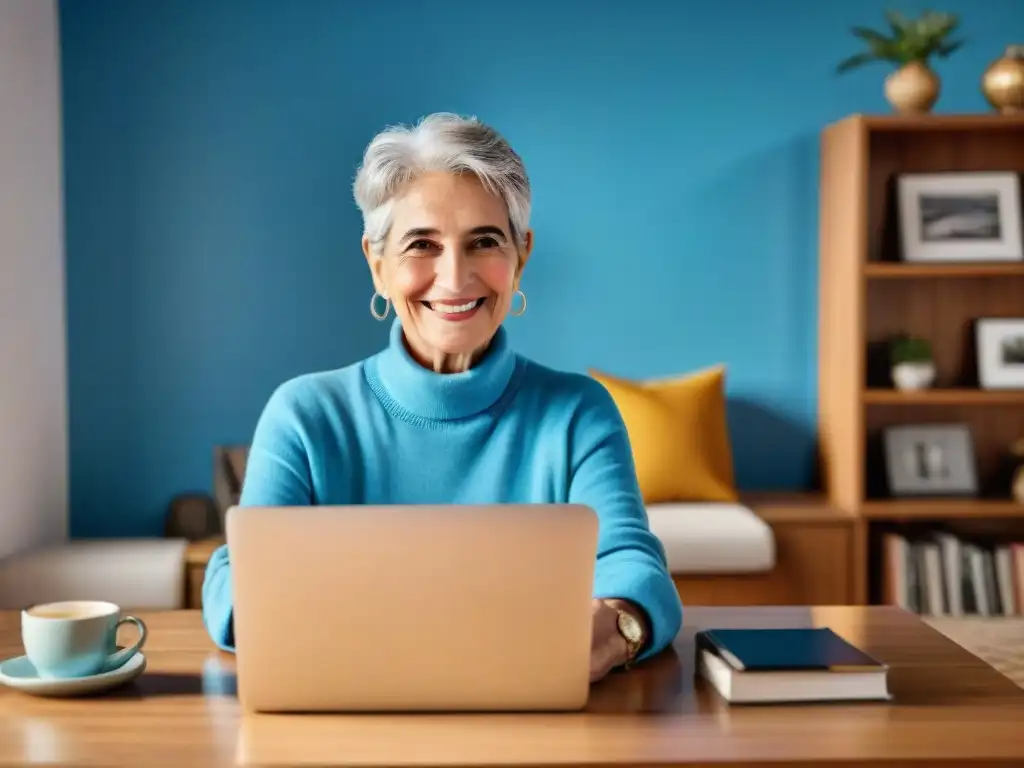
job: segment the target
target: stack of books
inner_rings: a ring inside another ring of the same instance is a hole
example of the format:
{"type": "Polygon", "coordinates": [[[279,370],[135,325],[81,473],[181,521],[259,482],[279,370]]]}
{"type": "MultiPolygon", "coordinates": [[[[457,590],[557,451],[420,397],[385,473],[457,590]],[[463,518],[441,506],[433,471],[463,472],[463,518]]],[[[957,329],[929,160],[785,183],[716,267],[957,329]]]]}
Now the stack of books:
{"type": "Polygon", "coordinates": [[[792,629],[706,629],[696,634],[697,671],[729,704],[767,704],[813,702],[888,701],[888,666],[852,645],[828,628],[796,628],[792,629]]]}
{"type": "Polygon", "coordinates": [[[922,615],[964,617],[1024,616],[1024,543],[990,542],[967,538],[946,530],[887,532],[882,537],[882,600],[922,615]]]}

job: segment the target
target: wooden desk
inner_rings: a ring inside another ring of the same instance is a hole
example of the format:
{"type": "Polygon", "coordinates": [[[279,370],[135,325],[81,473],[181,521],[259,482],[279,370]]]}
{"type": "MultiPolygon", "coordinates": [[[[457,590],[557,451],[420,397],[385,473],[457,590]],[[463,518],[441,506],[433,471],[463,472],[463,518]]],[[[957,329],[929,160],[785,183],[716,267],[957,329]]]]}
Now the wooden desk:
{"type": "MultiPolygon", "coordinates": [[[[688,608],[684,629],[672,650],[631,673],[614,675],[594,687],[587,712],[558,715],[242,715],[238,707],[231,656],[215,652],[203,630],[198,612],[142,614],[150,628],[147,673],[128,688],[88,700],[45,700],[0,688],[0,763],[211,766],[230,765],[596,765],[727,766],[842,765],[846,768],[884,763],[891,766],[1024,766],[1024,691],[909,613],[885,607],[786,608],[688,608]],[[807,626],[826,625],[892,665],[891,686],[897,700],[891,704],[730,708],[692,674],[693,635],[697,628],[713,626],[807,626]]],[[[0,613],[0,651],[5,658],[21,652],[18,613],[0,613]]]]}

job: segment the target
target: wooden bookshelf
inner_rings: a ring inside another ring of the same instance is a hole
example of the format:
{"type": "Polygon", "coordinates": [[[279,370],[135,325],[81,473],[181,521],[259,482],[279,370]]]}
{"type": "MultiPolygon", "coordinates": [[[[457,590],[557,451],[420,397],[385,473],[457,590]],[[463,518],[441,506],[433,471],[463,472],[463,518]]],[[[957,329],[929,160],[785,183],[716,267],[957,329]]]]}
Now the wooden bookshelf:
{"type": "Polygon", "coordinates": [[[824,493],[829,503],[857,514],[869,561],[859,593],[869,598],[878,594],[879,573],[877,543],[887,525],[898,523],[949,525],[985,520],[1013,531],[1024,516],[1024,506],[1013,501],[998,483],[1010,444],[1024,437],[1024,391],[983,391],[977,385],[972,323],[981,317],[1024,317],[1024,262],[936,264],[901,263],[896,229],[893,179],[902,172],[1024,171],[1024,115],[986,115],[852,116],[826,127],[821,142],[819,311],[819,416],[821,472],[824,493]],[[887,495],[879,435],[890,425],[931,423],[965,423],[972,433],[981,499],[906,499],[887,495]],[[906,393],[894,389],[876,359],[886,340],[900,333],[919,335],[931,341],[937,372],[934,389],[906,393]]]}

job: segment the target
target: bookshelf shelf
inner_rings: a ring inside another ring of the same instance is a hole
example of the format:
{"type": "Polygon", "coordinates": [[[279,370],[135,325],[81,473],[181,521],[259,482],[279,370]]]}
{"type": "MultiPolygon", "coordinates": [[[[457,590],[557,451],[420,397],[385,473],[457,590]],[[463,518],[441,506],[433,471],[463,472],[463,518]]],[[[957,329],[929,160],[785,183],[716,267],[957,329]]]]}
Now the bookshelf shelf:
{"type": "Polygon", "coordinates": [[[955,529],[965,546],[1020,557],[1021,610],[1024,614],[1024,505],[1010,500],[1010,448],[1024,437],[1024,391],[977,389],[977,350],[973,340],[976,320],[987,317],[1024,317],[1024,262],[912,263],[900,261],[895,181],[900,174],[1005,171],[1024,173],[1024,115],[975,115],[868,116],[853,115],[826,127],[821,137],[819,244],[819,394],[820,474],[826,502],[857,516],[856,593],[862,602],[892,602],[885,585],[892,576],[884,542],[925,532],[955,529]],[[970,432],[979,487],[978,498],[893,499],[889,494],[882,436],[890,426],[962,423],[970,432]],[[911,392],[892,389],[886,346],[892,338],[905,333],[929,340],[936,369],[936,388],[911,392]]]}
{"type": "Polygon", "coordinates": [[[869,520],[890,521],[939,521],[969,519],[1013,518],[1024,518],[1024,506],[1011,500],[975,499],[942,499],[888,499],[866,501],[862,508],[863,516],[869,520]]]}
{"type": "Polygon", "coordinates": [[[905,115],[891,114],[869,115],[858,114],[847,117],[838,124],[851,124],[877,135],[892,132],[908,132],[914,134],[920,134],[930,132],[987,132],[1024,130],[1024,113],[1001,114],[995,113],[965,113],[961,114],[939,114],[905,115]]]}
{"type": "Polygon", "coordinates": [[[864,265],[864,275],[870,279],[884,280],[895,279],[952,278],[981,278],[1024,277],[1024,264],[1018,263],[996,264],[992,263],[978,264],[910,264],[887,262],[874,262],[864,265]]]}
{"type": "Polygon", "coordinates": [[[912,391],[878,388],[864,390],[863,399],[865,404],[883,406],[996,406],[1013,405],[1024,406],[1024,390],[984,390],[964,388],[939,388],[927,390],[912,391]]]}

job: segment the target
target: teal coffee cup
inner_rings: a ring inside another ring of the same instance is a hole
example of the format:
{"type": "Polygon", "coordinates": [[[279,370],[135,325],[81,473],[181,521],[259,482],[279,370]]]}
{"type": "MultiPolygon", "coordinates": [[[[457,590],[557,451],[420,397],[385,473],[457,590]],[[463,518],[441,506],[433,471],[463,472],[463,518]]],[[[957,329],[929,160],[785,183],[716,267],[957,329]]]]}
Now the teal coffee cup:
{"type": "Polygon", "coordinates": [[[121,617],[119,605],[101,601],[66,601],[38,605],[22,611],[22,639],[26,655],[41,679],[55,679],[83,677],[114,670],[122,666],[142,648],[147,636],[146,625],[139,619],[132,616],[121,617]],[[139,634],[137,641],[129,647],[119,650],[116,645],[117,629],[124,623],[134,624],[139,634]]]}

